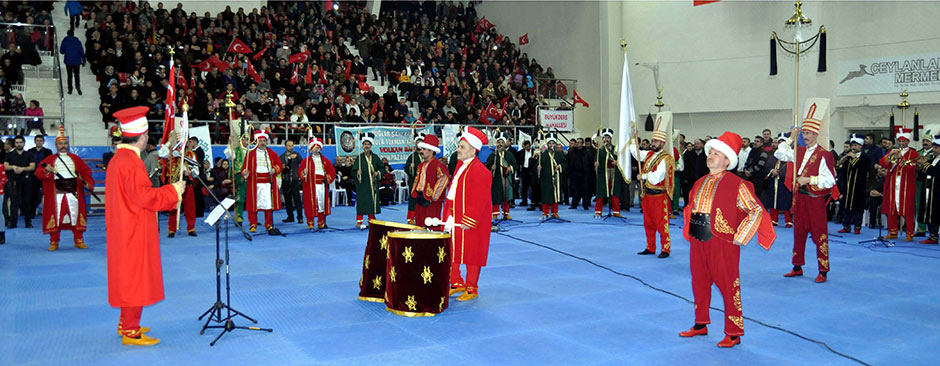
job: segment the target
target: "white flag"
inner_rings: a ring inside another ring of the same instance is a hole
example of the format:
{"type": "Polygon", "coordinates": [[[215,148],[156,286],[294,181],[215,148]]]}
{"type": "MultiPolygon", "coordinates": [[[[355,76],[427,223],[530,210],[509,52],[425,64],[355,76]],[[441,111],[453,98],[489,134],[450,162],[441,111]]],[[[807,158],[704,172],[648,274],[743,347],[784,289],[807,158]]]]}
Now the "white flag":
{"type": "Polygon", "coordinates": [[[632,125],[635,121],[636,116],[633,99],[633,94],[630,79],[628,57],[624,49],[624,59],[622,77],[620,103],[619,126],[617,146],[618,150],[618,164],[626,182],[630,182],[632,171],[632,161],[628,147],[632,134],[632,125]]]}

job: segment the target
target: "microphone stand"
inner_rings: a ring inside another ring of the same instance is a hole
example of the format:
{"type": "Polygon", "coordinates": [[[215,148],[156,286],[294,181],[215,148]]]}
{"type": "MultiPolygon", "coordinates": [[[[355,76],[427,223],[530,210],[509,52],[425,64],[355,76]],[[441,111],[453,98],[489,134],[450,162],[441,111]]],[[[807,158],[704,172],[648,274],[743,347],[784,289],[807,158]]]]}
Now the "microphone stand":
{"type": "MultiPolygon", "coordinates": [[[[230,261],[229,240],[229,221],[235,220],[227,208],[223,213],[222,218],[225,227],[224,234],[224,244],[225,257],[223,261],[220,257],[220,233],[221,223],[216,222],[216,258],[215,262],[216,276],[216,301],[196,320],[201,320],[208,315],[205,323],[199,333],[204,334],[206,329],[222,329],[222,331],[209,345],[213,346],[225,333],[240,329],[273,332],[271,328],[248,327],[235,325],[233,318],[240,316],[256,324],[256,320],[231,307],[230,282],[230,270],[229,265],[230,261]],[[225,268],[226,296],[225,303],[221,299],[221,268],[224,264],[225,268]],[[222,325],[208,325],[213,321],[222,325]],[[225,315],[223,318],[223,309],[225,309],[225,315]]],[[[252,237],[240,226],[235,226],[240,230],[247,241],[253,241],[252,237]]],[[[221,200],[209,189],[210,196],[217,204],[222,205],[221,200]]],[[[200,176],[195,176],[204,186],[205,183],[200,176]]],[[[185,161],[190,164],[195,162],[191,159],[186,158],[185,161]]]]}

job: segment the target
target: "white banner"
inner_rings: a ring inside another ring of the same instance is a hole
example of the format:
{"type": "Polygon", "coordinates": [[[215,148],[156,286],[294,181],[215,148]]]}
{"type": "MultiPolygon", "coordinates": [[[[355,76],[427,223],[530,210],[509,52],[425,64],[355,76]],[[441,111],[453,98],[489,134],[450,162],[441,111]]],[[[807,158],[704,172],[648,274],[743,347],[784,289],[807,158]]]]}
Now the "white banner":
{"type": "Polygon", "coordinates": [[[555,131],[556,127],[559,131],[569,132],[573,131],[573,123],[574,111],[570,109],[559,109],[555,110],[551,109],[539,109],[538,114],[540,125],[545,129],[549,131],[555,131]]]}
{"type": "Polygon", "coordinates": [[[200,148],[205,152],[205,159],[210,162],[210,167],[214,169],[214,160],[213,156],[210,142],[211,140],[208,126],[200,126],[189,128],[188,132],[190,137],[194,137],[198,139],[198,143],[200,148]]]}
{"type": "Polygon", "coordinates": [[[461,130],[460,125],[452,124],[448,124],[443,126],[442,131],[442,137],[441,135],[443,156],[449,158],[456,150],[457,145],[458,141],[456,136],[461,130]]]}
{"type": "Polygon", "coordinates": [[[921,92],[940,91],[940,53],[894,56],[878,58],[850,60],[840,62],[837,75],[839,82],[837,86],[837,95],[891,94],[898,93],[904,90],[911,92],[921,92]]]}

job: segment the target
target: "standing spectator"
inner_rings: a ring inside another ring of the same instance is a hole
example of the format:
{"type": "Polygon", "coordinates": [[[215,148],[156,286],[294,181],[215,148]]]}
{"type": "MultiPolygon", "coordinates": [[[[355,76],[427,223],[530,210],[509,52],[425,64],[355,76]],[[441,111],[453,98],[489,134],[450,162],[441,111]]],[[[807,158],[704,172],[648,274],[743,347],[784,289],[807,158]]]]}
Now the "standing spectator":
{"type": "Polygon", "coordinates": [[[64,8],[65,14],[69,16],[69,37],[73,29],[79,27],[79,23],[81,19],[83,11],[83,8],[79,1],[73,0],[67,0],[64,8]]]}
{"type": "MultiPolygon", "coordinates": [[[[44,146],[44,135],[37,135],[34,138],[35,147],[29,150],[33,155],[33,161],[37,166],[48,156],[52,155],[52,151],[44,146]]],[[[38,204],[42,195],[42,183],[35,175],[31,174],[30,177],[30,186],[32,187],[31,196],[31,202],[35,203],[32,211],[34,215],[36,210],[39,205],[38,204]]]]}
{"type": "MultiPolygon", "coordinates": [[[[75,80],[74,85],[77,90],[79,95],[82,95],[79,72],[80,68],[84,66],[86,62],[86,58],[83,47],[79,39],[74,36],[74,31],[69,29],[66,36],[63,40],[60,47],[60,53],[64,55],[64,61],[66,65],[68,88],[68,94],[72,94],[73,88],[73,75],[75,80]]],[[[68,1],[71,3],[78,3],[74,1],[68,1]]]]}
{"type": "Polygon", "coordinates": [[[44,124],[42,118],[41,118],[44,114],[42,109],[39,104],[38,100],[31,100],[29,103],[29,107],[24,111],[24,115],[31,118],[27,118],[26,127],[24,134],[27,135],[34,129],[39,129],[41,135],[46,135],[46,131],[44,129],[44,124]]]}
{"type": "Polygon", "coordinates": [[[285,143],[285,153],[279,157],[284,168],[282,175],[281,186],[282,197],[284,198],[287,216],[288,217],[281,222],[286,223],[294,222],[294,213],[296,210],[298,223],[303,223],[303,206],[300,193],[301,187],[300,179],[298,174],[300,165],[303,159],[294,149],[294,141],[288,139],[285,143]]]}
{"type": "Polygon", "coordinates": [[[11,82],[9,84],[23,84],[23,79],[22,66],[24,62],[24,57],[21,48],[14,42],[10,42],[8,50],[0,58],[0,68],[3,68],[4,73],[11,82]]]}
{"type": "Polygon", "coordinates": [[[33,217],[32,210],[30,183],[30,177],[36,165],[31,152],[24,150],[25,141],[23,136],[19,135],[14,138],[14,149],[6,154],[4,163],[5,169],[13,174],[9,174],[10,179],[10,199],[9,214],[10,220],[6,222],[9,228],[16,228],[17,222],[20,212],[24,213],[25,219],[25,228],[33,228],[31,221],[33,217]]]}
{"type": "MultiPolygon", "coordinates": [[[[8,179],[7,178],[6,171],[0,168],[0,202],[3,202],[5,197],[4,193],[4,189],[6,185],[8,179]]],[[[5,211],[4,214],[0,216],[0,245],[5,244],[5,231],[7,226],[5,221],[6,217],[5,211]]]]}

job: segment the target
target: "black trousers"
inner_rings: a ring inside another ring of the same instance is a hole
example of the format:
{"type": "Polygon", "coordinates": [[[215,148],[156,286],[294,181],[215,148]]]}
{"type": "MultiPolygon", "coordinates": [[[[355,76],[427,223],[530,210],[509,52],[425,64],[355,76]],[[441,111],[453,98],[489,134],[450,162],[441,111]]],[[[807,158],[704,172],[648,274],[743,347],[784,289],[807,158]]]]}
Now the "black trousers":
{"type": "Polygon", "coordinates": [[[9,219],[6,224],[9,226],[15,226],[19,216],[22,213],[25,217],[24,223],[30,224],[34,216],[32,205],[31,189],[27,179],[21,182],[15,181],[11,183],[11,191],[6,192],[5,196],[10,198],[9,219]]]}
{"type": "Polygon", "coordinates": [[[69,17],[70,27],[70,29],[74,29],[79,27],[79,24],[82,16],[83,15],[79,14],[77,15],[73,15],[69,17]]]}
{"type": "Polygon", "coordinates": [[[80,80],[79,71],[80,73],[80,65],[70,66],[72,65],[66,65],[67,77],[68,92],[72,93],[73,87],[73,75],[74,77],[74,84],[75,88],[80,92],[81,91],[80,80]]]}
{"type": "Polygon", "coordinates": [[[539,187],[538,182],[528,179],[522,179],[520,194],[521,200],[521,205],[535,205],[539,203],[538,194],[539,187]]]}
{"type": "Polygon", "coordinates": [[[35,216],[38,204],[41,200],[42,196],[42,182],[38,178],[32,177],[30,179],[31,202],[34,204],[31,208],[31,214],[35,216]]]}
{"type": "Polygon", "coordinates": [[[862,223],[863,211],[849,210],[842,210],[843,227],[847,230],[853,226],[856,228],[860,228],[862,223]]]}
{"type": "Polygon", "coordinates": [[[300,182],[297,180],[290,180],[292,181],[282,180],[281,191],[283,196],[288,217],[292,219],[295,211],[298,217],[303,217],[303,205],[300,194],[301,186],[300,182]]]}
{"type": "Polygon", "coordinates": [[[883,199],[882,197],[869,197],[868,202],[868,210],[870,217],[870,227],[878,227],[882,225],[881,220],[881,206],[883,199]]]}
{"type": "Polygon", "coordinates": [[[582,175],[570,175],[568,184],[571,201],[570,203],[572,207],[576,207],[580,203],[584,209],[589,208],[591,195],[588,191],[587,180],[582,175]]]}

